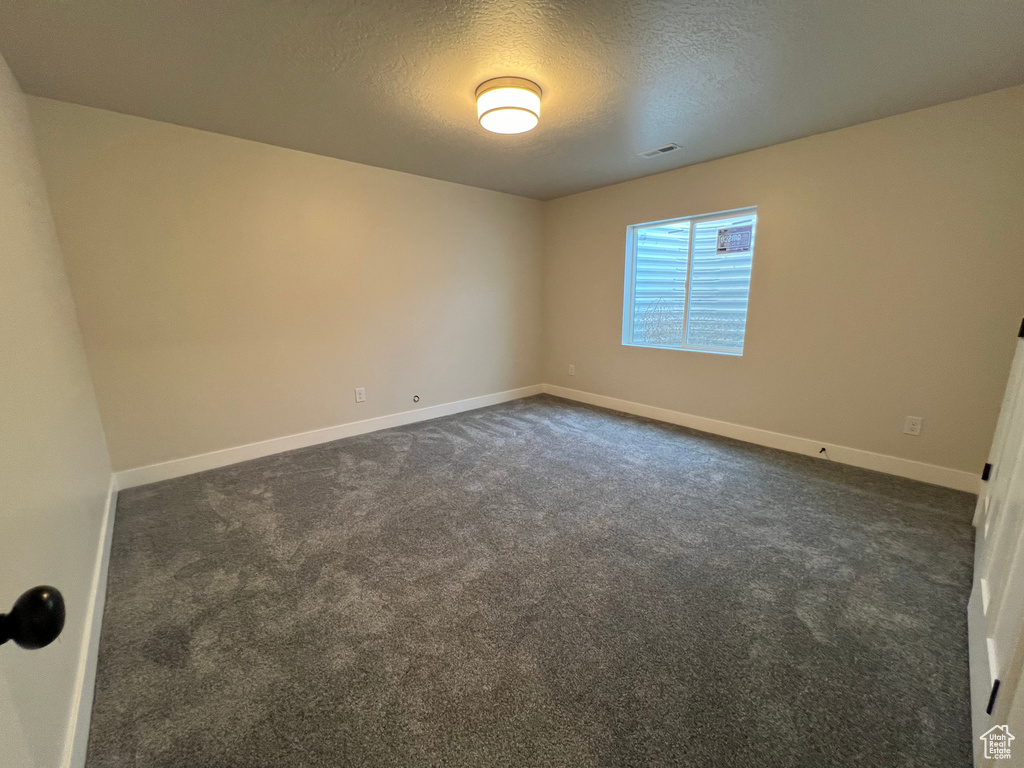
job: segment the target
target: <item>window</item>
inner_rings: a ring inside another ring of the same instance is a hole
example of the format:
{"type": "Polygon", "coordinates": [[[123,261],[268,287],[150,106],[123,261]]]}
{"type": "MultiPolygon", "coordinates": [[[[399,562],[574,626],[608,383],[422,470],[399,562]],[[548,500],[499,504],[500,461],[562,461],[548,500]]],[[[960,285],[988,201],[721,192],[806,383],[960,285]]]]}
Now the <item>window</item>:
{"type": "Polygon", "coordinates": [[[756,226],[756,207],[739,210],[629,226],[627,230],[626,271],[623,322],[623,344],[637,346],[742,355],[756,226]]]}

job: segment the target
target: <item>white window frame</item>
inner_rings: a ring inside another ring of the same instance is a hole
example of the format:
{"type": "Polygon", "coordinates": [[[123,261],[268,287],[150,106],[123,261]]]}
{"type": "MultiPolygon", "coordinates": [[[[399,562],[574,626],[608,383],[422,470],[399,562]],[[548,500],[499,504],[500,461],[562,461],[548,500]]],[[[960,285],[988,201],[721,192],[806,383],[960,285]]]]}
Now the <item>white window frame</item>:
{"type": "MultiPolygon", "coordinates": [[[[701,352],[738,357],[742,356],[746,345],[746,322],[744,326],[744,346],[739,349],[686,344],[689,317],[695,224],[710,220],[747,215],[757,216],[757,205],[739,208],[692,216],[684,216],[629,225],[627,229],[626,242],[622,336],[622,345],[639,348],[660,349],[682,352],[701,352]],[[631,340],[633,331],[633,308],[635,288],[635,266],[638,231],[648,227],[681,222],[690,223],[687,263],[686,290],[682,338],[683,346],[675,346],[635,343],[631,340]]],[[[757,228],[756,224],[751,241],[751,287],[753,283],[753,260],[757,228]]],[[[748,305],[751,291],[748,287],[748,305]]]]}

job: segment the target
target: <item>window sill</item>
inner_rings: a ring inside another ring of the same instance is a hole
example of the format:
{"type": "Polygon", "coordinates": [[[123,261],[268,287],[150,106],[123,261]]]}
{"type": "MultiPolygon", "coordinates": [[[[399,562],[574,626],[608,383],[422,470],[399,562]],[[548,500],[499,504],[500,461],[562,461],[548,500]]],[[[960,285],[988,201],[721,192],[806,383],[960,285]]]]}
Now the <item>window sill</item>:
{"type": "Polygon", "coordinates": [[[652,349],[685,352],[693,352],[722,355],[732,357],[742,357],[743,350],[689,346],[684,347],[674,346],[666,346],[647,344],[639,344],[623,341],[622,346],[644,349],[652,349]]]}

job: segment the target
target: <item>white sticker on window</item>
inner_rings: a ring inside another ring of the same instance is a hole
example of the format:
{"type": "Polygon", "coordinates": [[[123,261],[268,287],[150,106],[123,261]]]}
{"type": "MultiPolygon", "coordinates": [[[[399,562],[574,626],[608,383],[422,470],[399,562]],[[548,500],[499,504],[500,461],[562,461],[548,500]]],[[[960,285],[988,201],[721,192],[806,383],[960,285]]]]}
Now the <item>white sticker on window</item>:
{"type": "Polygon", "coordinates": [[[752,225],[748,225],[719,229],[717,235],[717,239],[716,254],[745,252],[750,250],[752,234],[752,225]]]}

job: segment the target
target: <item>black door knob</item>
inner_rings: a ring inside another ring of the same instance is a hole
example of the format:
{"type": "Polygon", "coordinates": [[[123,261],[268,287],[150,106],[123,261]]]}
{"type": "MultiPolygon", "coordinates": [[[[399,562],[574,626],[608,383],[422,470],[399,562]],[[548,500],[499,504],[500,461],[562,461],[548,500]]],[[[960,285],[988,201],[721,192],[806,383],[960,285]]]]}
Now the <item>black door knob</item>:
{"type": "Polygon", "coordinates": [[[50,586],[39,586],[29,590],[20,596],[9,613],[0,615],[0,645],[10,640],[24,649],[39,649],[51,643],[60,635],[65,623],[65,604],[60,591],[50,586]]]}

